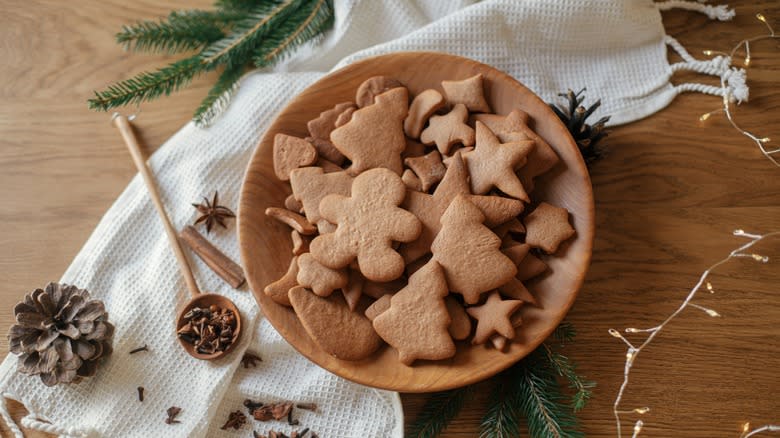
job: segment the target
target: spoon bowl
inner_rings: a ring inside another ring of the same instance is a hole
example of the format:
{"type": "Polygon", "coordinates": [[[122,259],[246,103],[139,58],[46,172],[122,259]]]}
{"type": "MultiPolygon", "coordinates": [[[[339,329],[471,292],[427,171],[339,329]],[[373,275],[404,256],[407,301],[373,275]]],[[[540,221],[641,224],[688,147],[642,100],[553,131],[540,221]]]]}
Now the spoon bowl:
{"type": "Polygon", "coordinates": [[[190,300],[183,308],[177,316],[176,331],[182,328],[187,323],[184,317],[193,307],[208,308],[212,305],[232,311],[236,319],[236,323],[233,336],[233,340],[229,346],[224,350],[215,352],[211,354],[202,354],[197,351],[195,345],[189,343],[177,336],[178,339],[185,351],[196,359],[207,360],[215,360],[229,353],[240,340],[241,332],[241,316],[239,310],[232,301],[223,296],[212,293],[201,293],[190,300]]]}

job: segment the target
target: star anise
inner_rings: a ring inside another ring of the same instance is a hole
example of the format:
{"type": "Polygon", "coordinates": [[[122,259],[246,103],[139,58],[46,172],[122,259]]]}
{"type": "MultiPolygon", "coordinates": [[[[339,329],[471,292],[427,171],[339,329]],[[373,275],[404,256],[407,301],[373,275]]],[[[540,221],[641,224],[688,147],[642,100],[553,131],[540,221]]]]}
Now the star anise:
{"type": "Polygon", "coordinates": [[[211,229],[215,223],[218,224],[224,228],[226,228],[225,219],[230,218],[234,218],[235,214],[228,208],[218,204],[218,193],[216,190],[211,202],[205,197],[203,198],[203,202],[199,204],[192,204],[198,211],[201,215],[196,220],[194,224],[196,225],[202,222],[205,223],[207,233],[211,231],[211,229]]]}

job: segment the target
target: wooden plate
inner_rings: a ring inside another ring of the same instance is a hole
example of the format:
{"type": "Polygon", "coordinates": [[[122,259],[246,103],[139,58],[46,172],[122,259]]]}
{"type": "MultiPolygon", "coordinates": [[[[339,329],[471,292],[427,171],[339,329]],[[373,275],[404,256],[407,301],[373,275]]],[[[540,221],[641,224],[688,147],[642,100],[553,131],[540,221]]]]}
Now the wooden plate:
{"type": "Polygon", "coordinates": [[[369,386],[405,392],[433,392],[462,386],[485,379],[503,370],[527,355],[546,338],[565,316],[581,286],[591,257],[594,228],[594,209],[591,183],[586,167],[569,133],[547,105],[528,89],[506,74],[486,65],[468,59],[440,53],[414,52],[385,55],[357,62],[322,78],[293,99],[275,120],[256,149],[249,164],[241,193],[238,226],[242,260],[251,289],[266,317],[286,340],[301,353],[322,367],[344,378],[369,386]],[[410,367],[401,364],[392,348],[385,346],[370,358],[356,362],[339,360],[318,348],[309,337],[291,309],[277,304],[263,293],[264,286],[284,275],[292,257],[289,228],[264,215],[264,209],[273,206],[280,207],[291,191],[288,183],[278,181],[273,172],[272,147],[274,133],[280,132],[301,137],[308,136],[306,123],[339,102],[353,101],[357,88],[365,79],[377,75],[385,75],[399,79],[415,95],[428,88],[441,89],[440,81],[466,78],[478,73],[484,74],[486,99],[497,114],[506,114],[516,107],[528,112],[535,123],[534,128],[557,152],[562,161],[552,171],[538,179],[532,195],[534,203],[543,200],[568,209],[577,234],[555,256],[545,259],[551,269],[542,278],[527,285],[538,299],[540,307],[522,307],[524,324],[505,353],[483,345],[473,346],[466,342],[459,342],[456,357],[442,361],[418,361],[410,367]]]}

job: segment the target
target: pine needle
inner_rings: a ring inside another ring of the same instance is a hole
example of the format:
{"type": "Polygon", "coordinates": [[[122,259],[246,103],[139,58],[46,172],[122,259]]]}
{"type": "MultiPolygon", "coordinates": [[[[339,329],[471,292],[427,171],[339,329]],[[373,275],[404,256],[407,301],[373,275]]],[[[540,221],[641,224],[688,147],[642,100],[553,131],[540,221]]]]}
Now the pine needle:
{"type": "Polygon", "coordinates": [[[474,390],[474,385],[432,394],[419,414],[409,428],[405,436],[408,438],[433,438],[438,436],[449,424],[454,417],[458,414],[465,402],[472,397],[474,390]]]}
{"type": "Polygon", "coordinates": [[[176,53],[201,48],[224,37],[226,31],[234,20],[241,18],[242,14],[236,12],[189,10],[171,12],[167,19],[141,21],[133,25],[122,26],[122,31],[116,34],[116,41],[126,49],[141,52],[166,53],[176,53]]]}
{"type": "Polygon", "coordinates": [[[254,64],[260,68],[274,64],[290,54],[298,47],[320,34],[323,30],[333,25],[333,12],[329,0],[317,0],[309,3],[294,12],[285,22],[280,25],[280,31],[268,37],[263,46],[258,49],[253,57],[254,64]]]}
{"type": "Polygon", "coordinates": [[[520,431],[519,420],[521,413],[519,409],[520,403],[517,397],[519,390],[516,386],[520,379],[510,379],[510,373],[505,372],[497,377],[498,383],[491,394],[487,412],[482,419],[480,427],[480,438],[516,438],[520,437],[520,431]]]}
{"type": "Polygon", "coordinates": [[[192,79],[207,70],[199,56],[195,55],[162,68],[153,72],[143,72],[134,77],[109,86],[107,90],[95,93],[95,97],[87,102],[90,108],[104,111],[116,107],[148,101],[163,95],[169,95],[190,83],[192,79]]]}
{"type": "Polygon", "coordinates": [[[215,84],[210,90],[207,96],[196,110],[193,117],[194,122],[201,127],[205,127],[210,126],[217,117],[224,111],[238,87],[238,81],[241,77],[244,71],[244,66],[225,69],[215,84]]]}
{"type": "Polygon", "coordinates": [[[520,408],[527,420],[529,435],[535,437],[568,438],[578,438],[584,436],[579,427],[577,419],[561,391],[556,378],[556,371],[546,363],[543,347],[540,347],[525,359],[510,369],[514,378],[519,380],[519,388],[518,397],[520,408]]]}
{"type": "Polygon", "coordinates": [[[576,373],[576,365],[567,357],[562,354],[555,352],[547,345],[543,344],[544,349],[547,360],[550,366],[555,370],[558,375],[567,379],[569,383],[569,387],[575,391],[571,398],[571,406],[573,411],[577,412],[583,409],[592,395],[592,389],[596,386],[595,382],[587,380],[576,373]]]}
{"type": "Polygon", "coordinates": [[[552,335],[553,338],[563,344],[572,342],[576,336],[576,330],[573,325],[567,321],[563,321],[556,328],[553,332],[552,335]]]}
{"type": "Polygon", "coordinates": [[[207,46],[203,52],[203,62],[207,64],[220,64],[230,66],[246,63],[251,58],[252,54],[266,37],[282,23],[307,0],[270,0],[255,12],[247,14],[246,18],[237,21],[229,34],[225,37],[207,46]]]}

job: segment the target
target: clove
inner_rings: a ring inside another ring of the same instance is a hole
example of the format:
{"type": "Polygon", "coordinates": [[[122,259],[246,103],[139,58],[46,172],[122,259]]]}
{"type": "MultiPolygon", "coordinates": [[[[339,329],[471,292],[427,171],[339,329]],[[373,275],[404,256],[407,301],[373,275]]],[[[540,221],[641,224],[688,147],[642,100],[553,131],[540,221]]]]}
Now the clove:
{"type": "Polygon", "coordinates": [[[176,420],[176,418],[181,411],[181,408],[174,406],[171,407],[166,410],[168,418],[166,418],[165,423],[171,425],[171,424],[180,423],[180,421],[176,420]]]}
{"type": "Polygon", "coordinates": [[[143,402],[144,400],[144,390],[145,390],[143,386],[138,386],[137,389],[139,402],[143,402]]]}
{"type": "Polygon", "coordinates": [[[129,354],[133,354],[144,351],[149,351],[148,347],[145,343],[143,346],[136,348],[130,351],[129,354]]]}

